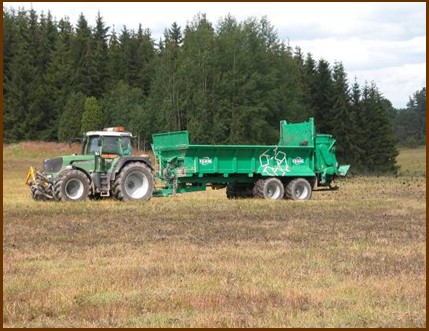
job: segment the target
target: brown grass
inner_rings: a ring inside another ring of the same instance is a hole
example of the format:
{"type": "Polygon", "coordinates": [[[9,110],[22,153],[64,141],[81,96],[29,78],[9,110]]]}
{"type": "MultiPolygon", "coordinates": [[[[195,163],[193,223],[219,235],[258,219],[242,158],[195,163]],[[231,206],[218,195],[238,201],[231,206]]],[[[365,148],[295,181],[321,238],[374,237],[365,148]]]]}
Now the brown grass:
{"type": "Polygon", "coordinates": [[[27,144],[4,146],[3,157],[3,327],[426,327],[426,177],[409,174],[397,177],[352,178],[339,182],[339,191],[315,191],[312,200],[306,202],[250,200],[227,200],[224,190],[185,194],[174,197],[154,198],[146,203],[123,203],[112,200],[88,201],[76,203],[32,202],[23,183],[28,165],[39,165],[45,157],[69,153],[68,145],[27,144]]]}

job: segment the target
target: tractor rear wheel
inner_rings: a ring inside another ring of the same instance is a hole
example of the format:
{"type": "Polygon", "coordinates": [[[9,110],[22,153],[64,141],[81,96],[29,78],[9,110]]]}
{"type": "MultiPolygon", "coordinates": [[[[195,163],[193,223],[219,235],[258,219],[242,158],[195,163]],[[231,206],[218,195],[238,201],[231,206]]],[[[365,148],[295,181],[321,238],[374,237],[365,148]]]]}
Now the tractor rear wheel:
{"type": "Polygon", "coordinates": [[[148,200],[152,197],[154,188],[154,178],[149,168],[143,164],[138,162],[133,162],[128,164],[123,168],[114,182],[112,188],[113,195],[118,199],[123,201],[134,200],[148,200]]]}
{"type": "Polygon", "coordinates": [[[88,177],[82,172],[78,170],[66,170],[60,173],[54,185],[54,196],[56,200],[67,201],[78,201],[85,200],[88,196],[90,183],[88,177]]]}
{"type": "Polygon", "coordinates": [[[297,178],[288,183],[287,187],[286,185],[285,197],[286,199],[299,200],[309,200],[311,197],[312,193],[312,189],[311,185],[306,179],[302,178],[297,178]]]}
{"type": "Polygon", "coordinates": [[[282,182],[277,178],[273,177],[271,178],[263,179],[259,179],[255,184],[253,191],[255,197],[264,198],[266,199],[277,200],[283,199],[284,193],[284,187],[282,182]]]}

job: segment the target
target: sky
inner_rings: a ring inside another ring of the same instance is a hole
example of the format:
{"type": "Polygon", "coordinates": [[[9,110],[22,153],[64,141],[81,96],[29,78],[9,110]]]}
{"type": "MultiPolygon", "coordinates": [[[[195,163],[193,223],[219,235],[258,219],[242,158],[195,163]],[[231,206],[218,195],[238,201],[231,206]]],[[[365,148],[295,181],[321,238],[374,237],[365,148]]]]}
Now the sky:
{"type": "Polygon", "coordinates": [[[336,61],[342,61],[351,84],[356,78],[359,84],[374,81],[384,96],[391,101],[395,108],[405,108],[410,96],[426,85],[426,3],[395,2],[335,3],[261,2],[83,2],[2,2],[5,8],[33,8],[38,14],[50,11],[52,16],[58,20],[68,16],[73,26],[82,12],[90,25],[94,26],[98,10],[108,26],[119,32],[124,25],[130,30],[137,30],[139,23],[145,28],[149,28],[155,41],[159,40],[165,28],[169,28],[174,21],[183,28],[199,13],[205,13],[209,21],[215,26],[220,18],[230,14],[240,21],[253,17],[259,18],[266,16],[277,31],[279,38],[289,43],[291,47],[299,46],[304,54],[311,53],[316,60],[323,58],[332,64],[336,61]]]}

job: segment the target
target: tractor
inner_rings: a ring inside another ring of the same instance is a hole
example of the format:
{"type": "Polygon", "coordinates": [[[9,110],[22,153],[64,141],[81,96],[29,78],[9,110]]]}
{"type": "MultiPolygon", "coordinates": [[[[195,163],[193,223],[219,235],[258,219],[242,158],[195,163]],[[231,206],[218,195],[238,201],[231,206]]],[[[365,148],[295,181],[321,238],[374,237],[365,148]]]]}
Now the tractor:
{"type": "Polygon", "coordinates": [[[77,201],[88,199],[99,199],[105,197],[113,197],[119,200],[148,200],[152,197],[155,184],[152,173],[153,169],[151,161],[147,155],[137,156],[132,156],[132,134],[125,131],[124,127],[112,127],[97,131],[89,131],[84,135],[81,153],[49,159],[43,161],[43,171],[37,171],[31,166],[26,178],[26,184],[29,185],[32,198],[36,200],[77,201]]]}

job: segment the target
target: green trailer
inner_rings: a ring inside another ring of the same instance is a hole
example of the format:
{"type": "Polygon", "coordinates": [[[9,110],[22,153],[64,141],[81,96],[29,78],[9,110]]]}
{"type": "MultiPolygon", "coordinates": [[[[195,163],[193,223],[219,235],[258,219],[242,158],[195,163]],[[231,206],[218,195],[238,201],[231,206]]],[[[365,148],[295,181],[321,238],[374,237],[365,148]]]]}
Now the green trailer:
{"type": "Polygon", "coordinates": [[[258,197],[272,199],[281,199],[306,200],[311,198],[312,190],[319,186],[323,186],[333,188],[333,180],[338,176],[345,176],[350,166],[348,165],[339,166],[335,154],[335,139],[329,134],[317,134],[314,119],[310,118],[307,122],[297,123],[288,123],[284,120],[280,122],[280,139],[278,145],[201,145],[189,144],[188,131],[183,131],[154,134],[152,147],[158,166],[156,177],[162,186],[154,191],[154,196],[164,196],[173,194],[205,190],[209,185],[213,188],[226,188],[227,198],[258,197]]]}

